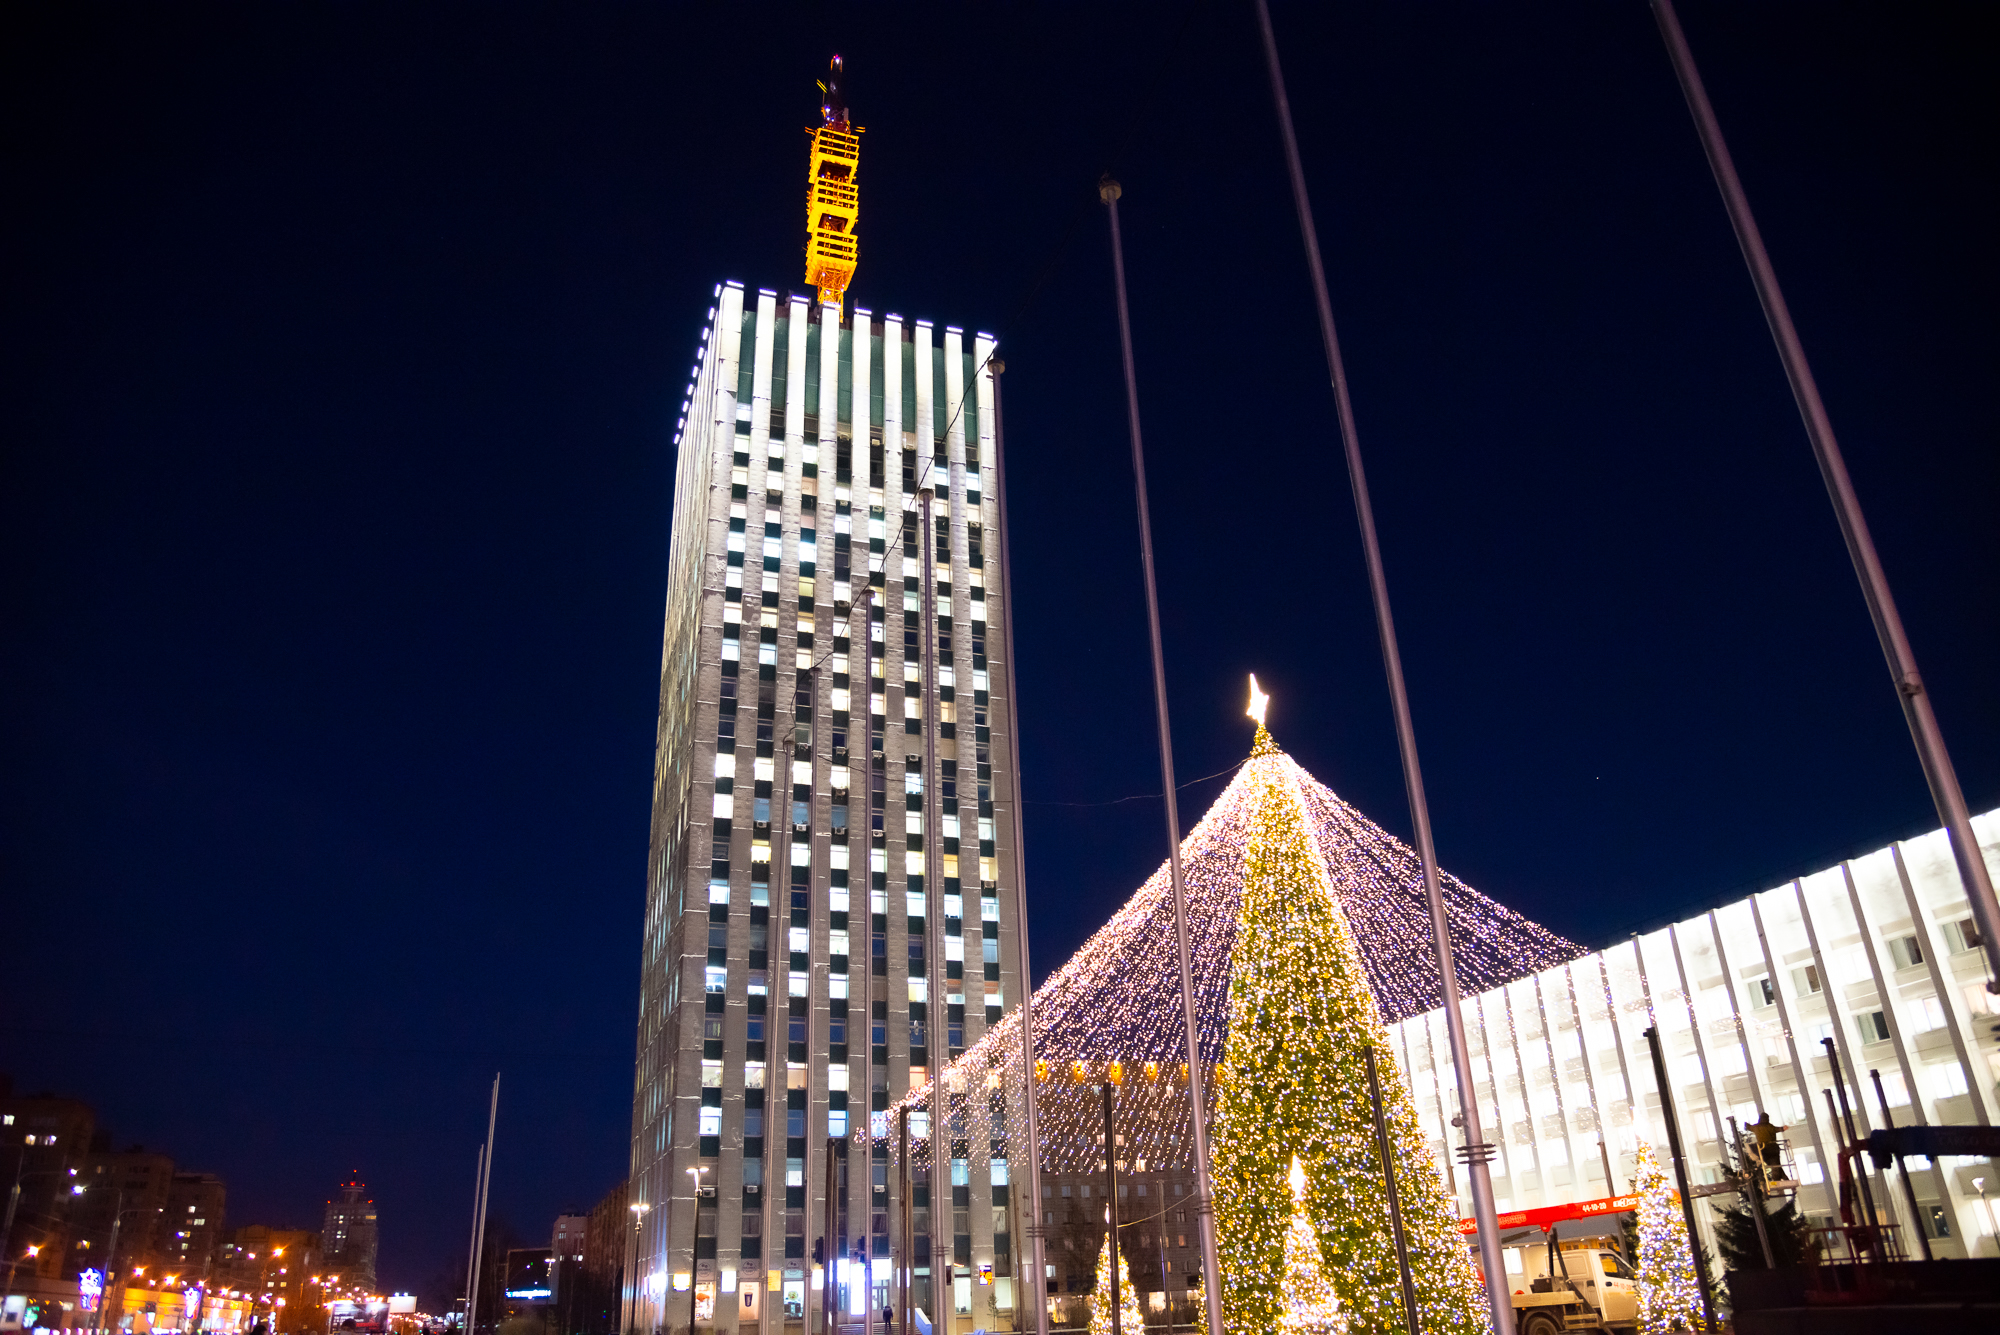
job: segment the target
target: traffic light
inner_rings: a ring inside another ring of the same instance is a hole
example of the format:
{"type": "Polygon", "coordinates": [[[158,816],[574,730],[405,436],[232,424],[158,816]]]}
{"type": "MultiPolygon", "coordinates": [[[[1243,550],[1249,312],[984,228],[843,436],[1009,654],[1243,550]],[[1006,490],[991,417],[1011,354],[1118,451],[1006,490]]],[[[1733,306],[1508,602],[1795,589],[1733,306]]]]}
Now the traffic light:
{"type": "Polygon", "coordinates": [[[825,1261],[825,1237],[815,1238],[812,1258],[814,1266],[823,1266],[825,1261]]]}

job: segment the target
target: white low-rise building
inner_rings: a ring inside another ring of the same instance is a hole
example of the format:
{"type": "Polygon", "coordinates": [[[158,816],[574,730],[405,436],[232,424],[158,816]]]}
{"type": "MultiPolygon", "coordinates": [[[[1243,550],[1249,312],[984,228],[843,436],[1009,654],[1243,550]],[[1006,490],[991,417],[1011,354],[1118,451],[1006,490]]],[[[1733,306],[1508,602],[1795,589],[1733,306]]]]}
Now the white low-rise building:
{"type": "MultiPolygon", "coordinates": [[[[1730,1118],[1745,1126],[1765,1114],[1786,1127],[1801,1212],[1828,1221],[1837,1213],[1837,1134],[1824,1092],[1835,1086],[1822,1040],[1832,1039],[1859,1135],[1884,1125],[1874,1075],[1896,1124],[1992,1124],[2000,1108],[2000,1025],[1966,898],[1942,830],[1847,861],[1464,1000],[1480,1112],[1499,1154],[1491,1166],[1500,1213],[1609,1197],[1631,1190],[1636,1143],[1650,1140],[1666,1160],[1667,1133],[1645,1029],[1657,1025],[1693,1182],[1719,1181],[1730,1118]]],[[[1989,1159],[1908,1160],[1921,1218],[1914,1220],[1902,1183],[1875,1177],[1876,1206],[1915,1256],[1920,1225],[1938,1256],[1993,1255],[2000,1182],[1989,1159]]],[[[1445,1149],[1463,1142],[1442,1008],[1398,1022],[1390,1029],[1430,1136],[1467,1216],[1472,1213],[1468,1182],[1445,1149]]],[[[2000,875],[2000,810],[1973,821],[1987,863],[2000,875]]],[[[1706,1233],[1710,1210],[1696,1211],[1706,1233]]]]}

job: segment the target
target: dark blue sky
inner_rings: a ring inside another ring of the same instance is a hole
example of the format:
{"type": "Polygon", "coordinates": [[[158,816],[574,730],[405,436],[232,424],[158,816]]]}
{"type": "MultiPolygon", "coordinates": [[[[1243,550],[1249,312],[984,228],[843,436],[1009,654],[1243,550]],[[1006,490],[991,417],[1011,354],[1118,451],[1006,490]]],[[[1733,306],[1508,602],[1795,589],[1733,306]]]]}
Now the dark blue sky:
{"type": "MultiPolygon", "coordinates": [[[[1164,853],[1157,801],[1087,806],[1158,789],[1099,170],[1121,174],[1180,772],[1209,775],[1244,754],[1243,673],[1268,685],[1278,740],[1392,831],[1408,825],[1344,473],[1250,9],[1220,0],[1187,8],[513,6],[9,6],[0,38],[5,135],[0,848],[10,945],[0,1070],[95,1103],[117,1133],[229,1178],[233,1223],[311,1221],[342,1175],[359,1170],[383,1208],[386,1282],[414,1287],[461,1256],[487,1080],[506,1070],[494,1209],[526,1233],[623,1174],[671,479],[670,428],[713,283],[797,284],[805,139],[826,54],[843,51],[864,139],[859,303],[1003,335],[1035,949],[1045,971],[1093,929],[1164,853]]],[[[1443,860],[1478,888],[1590,945],[1933,823],[1927,792],[1785,383],[1646,6],[1598,4],[1275,7],[1377,505],[1443,860]]],[[[1975,5],[1693,4],[1683,16],[1816,368],[1971,801],[2000,803],[2000,431],[1996,431],[1994,35],[1975,5]]],[[[1191,822],[1220,782],[1189,790],[1191,822]]]]}

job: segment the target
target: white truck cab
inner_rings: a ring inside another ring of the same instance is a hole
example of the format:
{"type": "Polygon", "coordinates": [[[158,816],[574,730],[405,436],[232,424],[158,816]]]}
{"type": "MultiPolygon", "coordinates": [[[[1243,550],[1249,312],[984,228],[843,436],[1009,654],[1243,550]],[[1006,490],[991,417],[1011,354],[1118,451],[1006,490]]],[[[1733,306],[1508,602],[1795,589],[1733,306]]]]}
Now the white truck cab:
{"type": "Polygon", "coordinates": [[[1518,1335],[1559,1335],[1563,1332],[1603,1332],[1626,1335],[1637,1329],[1637,1284],[1631,1267],[1607,1239],[1567,1239],[1555,1246],[1531,1245],[1521,1249],[1522,1271],[1510,1276],[1518,1335]]]}

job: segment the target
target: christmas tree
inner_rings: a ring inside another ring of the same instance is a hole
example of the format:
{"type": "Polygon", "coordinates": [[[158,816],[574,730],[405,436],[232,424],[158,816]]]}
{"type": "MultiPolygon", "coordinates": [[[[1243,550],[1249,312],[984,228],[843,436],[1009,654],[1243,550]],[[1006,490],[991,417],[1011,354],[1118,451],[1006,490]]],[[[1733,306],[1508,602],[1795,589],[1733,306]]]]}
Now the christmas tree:
{"type": "MultiPolygon", "coordinates": [[[[1112,1335],[1112,1296],[1111,1267],[1113,1251],[1109,1228],[1098,1262],[1095,1287],[1091,1296],[1090,1335],[1112,1335]]],[[[1118,1314],[1121,1335],[1140,1335],[1144,1324],[1138,1300],[1121,1248],[1115,1252],[1119,1292],[1118,1314]]]]}
{"type": "Polygon", "coordinates": [[[1760,1200],[1762,1178],[1757,1164],[1732,1157],[1725,1161],[1725,1174],[1744,1194],[1734,1203],[1720,1203],[1727,1198],[1716,1198],[1710,1202],[1716,1206],[1715,1227],[1717,1246],[1725,1272],[1760,1271],[1767,1269],[1764,1246],[1768,1239],[1772,1260],[1780,1267],[1816,1264],[1820,1256],[1817,1241],[1793,1200],[1785,1199],[1773,1208],[1768,1198],[1760,1200]],[[1761,1209],[1764,1214],[1764,1227],[1761,1239],[1752,1210],[1761,1209]]]}
{"type": "Polygon", "coordinates": [[[1348,1326],[1321,1258],[1318,1234],[1307,1212],[1305,1198],[1307,1177],[1299,1159],[1294,1155],[1290,1177],[1293,1205],[1285,1241],[1284,1311],[1279,1328],[1290,1335],[1343,1335],[1348,1326]]]}
{"type": "Polygon", "coordinates": [[[1638,1141],[1634,1188],[1640,1199],[1638,1210],[1639,1254],[1636,1260],[1639,1330],[1647,1335],[1666,1335],[1677,1330],[1699,1332],[1705,1329],[1699,1283],[1681,1204],[1649,1142],[1638,1141]]]}
{"type": "Polygon", "coordinates": [[[1225,1323],[1233,1335],[1279,1330],[1287,1318],[1291,1220],[1300,1215],[1317,1241],[1319,1263],[1350,1331],[1386,1334],[1407,1329],[1363,1053],[1375,1047],[1419,1313],[1424,1335],[1472,1335],[1485,1329],[1480,1291],[1437,1165],[1389,1048],[1353,933],[1332,892],[1293,770],[1259,722],[1253,754],[1240,781],[1251,785],[1241,904],[1230,964],[1227,1038],[1217,1084],[1212,1148],[1225,1323]],[[1287,1190],[1287,1167],[1297,1155],[1306,1179],[1296,1202],[1287,1190]]]}

